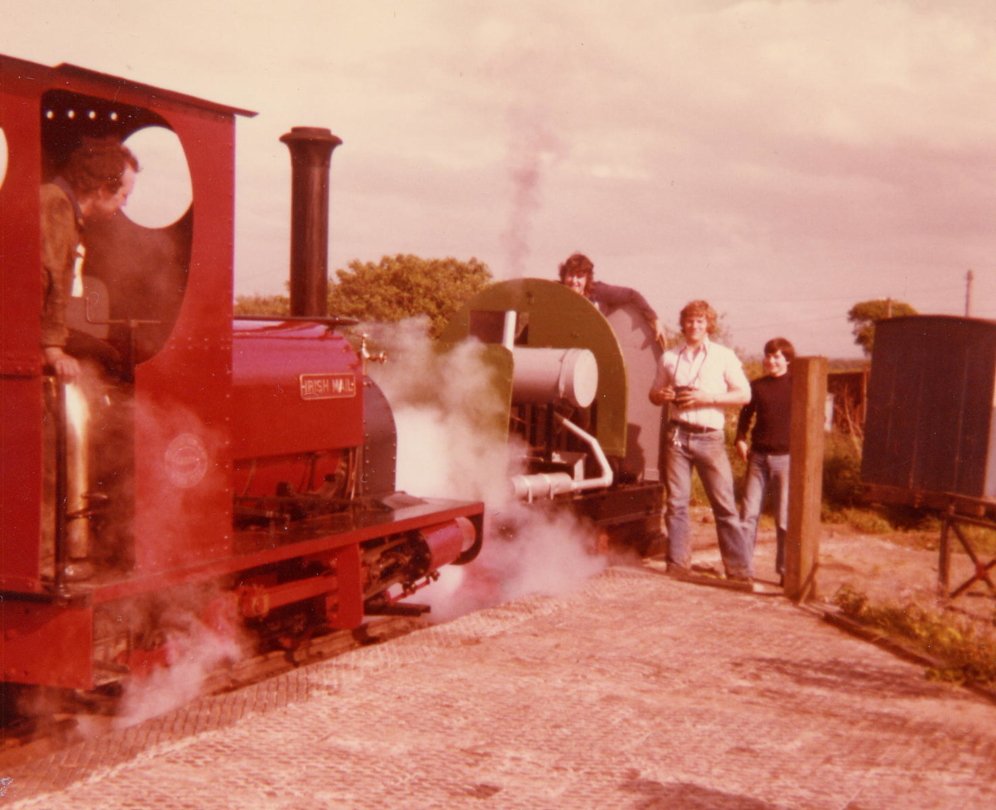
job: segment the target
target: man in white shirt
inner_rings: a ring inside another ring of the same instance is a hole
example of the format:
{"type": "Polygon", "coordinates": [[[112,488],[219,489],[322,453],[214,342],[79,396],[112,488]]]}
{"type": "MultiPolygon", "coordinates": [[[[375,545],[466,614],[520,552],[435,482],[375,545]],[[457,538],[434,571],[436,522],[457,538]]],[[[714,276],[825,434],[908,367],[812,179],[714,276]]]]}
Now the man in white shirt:
{"type": "Polygon", "coordinates": [[[753,575],[751,554],[743,534],[735,499],[732,472],[725,445],[725,408],[744,406],[750,399],[750,386],[740,361],[732,350],[711,341],[709,336],[716,332],[717,314],[707,301],[697,300],[687,304],[679,315],[684,344],[664,352],[650,394],[651,403],[670,406],[666,435],[665,465],[668,496],[666,521],[668,532],[668,571],[679,574],[689,571],[691,556],[688,508],[691,494],[692,469],[697,470],[713,510],[720,549],[727,579],[750,582],[753,575]]]}

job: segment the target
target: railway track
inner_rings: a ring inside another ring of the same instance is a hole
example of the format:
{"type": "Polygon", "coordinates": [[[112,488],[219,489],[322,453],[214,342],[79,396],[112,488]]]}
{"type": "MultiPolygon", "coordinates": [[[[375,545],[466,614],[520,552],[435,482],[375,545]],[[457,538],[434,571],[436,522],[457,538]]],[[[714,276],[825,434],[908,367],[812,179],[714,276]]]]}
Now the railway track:
{"type": "MultiPolygon", "coordinates": [[[[49,710],[29,715],[5,718],[7,725],[0,727],[0,770],[45,756],[80,741],[83,736],[92,737],[120,726],[116,724],[123,695],[121,688],[99,692],[43,695],[40,699],[49,710]]],[[[209,673],[198,697],[236,691],[300,667],[325,661],[360,647],[382,643],[428,626],[429,622],[423,615],[380,616],[353,630],[338,631],[310,638],[290,650],[276,650],[240,660],[209,673]]]]}

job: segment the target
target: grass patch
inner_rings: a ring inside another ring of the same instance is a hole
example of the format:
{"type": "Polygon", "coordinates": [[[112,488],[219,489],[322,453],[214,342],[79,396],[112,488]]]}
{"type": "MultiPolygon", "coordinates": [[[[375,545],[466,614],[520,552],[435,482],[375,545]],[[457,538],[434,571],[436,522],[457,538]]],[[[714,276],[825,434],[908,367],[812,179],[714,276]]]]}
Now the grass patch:
{"type": "Polygon", "coordinates": [[[882,516],[877,510],[857,507],[831,508],[824,502],[821,512],[821,519],[824,523],[835,524],[845,524],[860,532],[868,534],[880,534],[893,533],[895,529],[887,517],[882,516]]]}
{"type": "Polygon", "coordinates": [[[991,688],[996,685],[996,613],[989,627],[969,617],[927,609],[917,604],[872,603],[867,595],[846,584],[838,590],[832,599],[847,617],[865,626],[873,628],[887,637],[898,640],[943,663],[926,671],[931,679],[959,683],[968,682],[991,688]]]}
{"type": "MultiPolygon", "coordinates": [[[[996,555],[996,530],[983,526],[963,525],[959,526],[961,532],[970,543],[975,551],[981,556],[990,558],[996,555]]],[[[951,537],[950,542],[954,543],[955,550],[964,552],[956,537],[951,537]]]]}

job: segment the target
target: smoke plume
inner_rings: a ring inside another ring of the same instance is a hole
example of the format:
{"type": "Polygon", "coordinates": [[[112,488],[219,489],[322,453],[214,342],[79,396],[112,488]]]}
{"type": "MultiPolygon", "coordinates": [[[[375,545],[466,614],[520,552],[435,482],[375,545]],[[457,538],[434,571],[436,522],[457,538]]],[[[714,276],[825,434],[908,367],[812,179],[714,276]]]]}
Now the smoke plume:
{"type": "Polygon", "coordinates": [[[419,601],[430,603],[434,620],[443,620],[529,594],[562,594],[572,590],[605,567],[605,559],[592,553],[596,541],[592,530],[582,525],[569,513],[521,503],[512,497],[510,482],[525,452],[507,436],[507,414],[495,395],[488,366],[483,360],[484,345],[468,339],[447,353],[438,352],[426,335],[425,322],[414,320],[397,325],[364,327],[388,353],[387,365],[369,370],[391,403],[398,431],[397,488],[418,496],[484,501],[486,513],[484,544],[480,556],[467,566],[446,566],[437,582],[418,594],[419,601]]]}
{"type": "MultiPolygon", "coordinates": [[[[129,727],[187,704],[205,691],[209,676],[224,663],[238,661],[244,656],[246,643],[235,620],[234,611],[209,611],[211,618],[206,618],[204,605],[207,600],[203,591],[196,595],[193,591],[186,595],[190,601],[186,604],[176,600],[184,598],[174,592],[170,594],[171,604],[158,603],[146,605],[145,622],[164,634],[165,660],[162,666],[153,667],[144,677],[133,677],[126,684],[119,711],[114,721],[116,727],[129,727]]],[[[219,600],[213,604],[226,604],[219,600]]]]}
{"type": "Polygon", "coordinates": [[[511,186],[510,208],[506,227],[500,238],[506,255],[507,276],[513,278],[525,275],[526,263],[531,251],[531,239],[534,220],[542,204],[542,185],[544,169],[550,161],[558,159],[563,154],[563,145],[538,110],[516,107],[509,112],[509,144],[508,153],[509,179],[511,186]]]}

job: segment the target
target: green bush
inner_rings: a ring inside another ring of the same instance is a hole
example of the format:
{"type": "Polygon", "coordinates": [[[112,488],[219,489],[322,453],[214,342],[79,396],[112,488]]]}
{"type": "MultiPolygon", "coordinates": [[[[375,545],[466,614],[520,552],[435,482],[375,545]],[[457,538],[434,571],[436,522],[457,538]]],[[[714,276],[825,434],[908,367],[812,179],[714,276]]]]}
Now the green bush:
{"type": "Polygon", "coordinates": [[[861,503],[862,484],[861,479],[861,454],[852,438],[834,430],[827,435],[825,443],[823,471],[823,500],[825,510],[833,512],[855,507],[861,503]]]}
{"type": "Polygon", "coordinates": [[[845,585],[834,596],[834,601],[846,616],[887,636],[901,641],[938,660],[939,665],[928,669],[927,675],[934,679],[958,682],[970,682],[988,686],[996,685],[996,631],[974,622],[969,617],[931,610],[914,603],[873,603],[866,594],[845,585]]]}
{"type": "Polygon", "coordinates": [[[860,439],[835,430],[826,436],[823,473],[823,507],[821,516],[824,521],[834,523],[847,523],[862,531],[873,533],[884,533],[897,530],[908,531],[933,531],[939,529],[939,522],[933,511],[900,504],[878,505],[868,504],[864,497],[861,473],[861,460],[860,439]]]}

